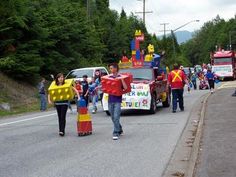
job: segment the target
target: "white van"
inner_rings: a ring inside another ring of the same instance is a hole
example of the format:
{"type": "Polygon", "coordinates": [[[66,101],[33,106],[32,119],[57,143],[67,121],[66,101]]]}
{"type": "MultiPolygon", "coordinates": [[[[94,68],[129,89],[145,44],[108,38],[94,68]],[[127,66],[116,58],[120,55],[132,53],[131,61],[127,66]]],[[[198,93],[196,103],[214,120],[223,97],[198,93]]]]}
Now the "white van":
{"type": "Polygon", "coordinates": [[[102,76],[107,75],[108,75],[108,72],[106,68],[104,67],[89,67],[85,68],[81,68],[72,70],[66,75],[66,79],[70,79],[73,78],[76,82],[77,80],[82,81],[83,79],[83,75],[87,75],[88,77],[88,81],[91,81],[92,77],[96,76],[95,75],[95,73],[98,69],[100,71],[102,76]]]}

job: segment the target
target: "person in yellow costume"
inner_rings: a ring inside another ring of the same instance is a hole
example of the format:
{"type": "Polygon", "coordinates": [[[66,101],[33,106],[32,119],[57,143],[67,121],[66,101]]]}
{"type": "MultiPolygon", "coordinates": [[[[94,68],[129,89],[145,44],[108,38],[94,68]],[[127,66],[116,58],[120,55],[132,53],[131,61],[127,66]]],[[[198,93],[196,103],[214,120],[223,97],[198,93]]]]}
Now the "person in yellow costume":
{"type": "MultiPolygon", "coordinates": [[[[62,100],[60,101],[56,101],[54,102],[57,111],[59,126],[59,134],[60,136],[64,136],[65,134],[66,118],[66,112],[67,114],[69,100],[62,100]]],[[[58,73],[55,79],[55,84],[58,86],[63,86],[65,83],[65,79],[63,74],[62,73],[58,73]]],[[[80,98],[80,97],[79,93],[76,88],[75,88],[72,86],[73,91],[77,94],[78,98],[79,100],[80,98]]],[[[48,96],[48,100],[49,104],[52,104],[53,102],[51,100],[50,93],[48,96]]]]}
{"type": "Polygon", "coordinates": [[[151,62],[153,60],[154,46],[151,44],[149,44],[147,48],[148,48],[148,53],[145,57],[145,61],[147,62],[151,62]]]}

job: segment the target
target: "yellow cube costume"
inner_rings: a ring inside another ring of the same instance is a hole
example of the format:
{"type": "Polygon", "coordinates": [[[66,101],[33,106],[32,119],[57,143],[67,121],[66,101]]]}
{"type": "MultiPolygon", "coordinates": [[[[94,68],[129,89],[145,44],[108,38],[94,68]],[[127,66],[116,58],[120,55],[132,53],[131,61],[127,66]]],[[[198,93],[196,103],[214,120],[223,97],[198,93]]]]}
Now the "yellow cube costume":
{"type": "Polygon", "coordinates": [[[53,81],[48,89],[48,92],[52,101],[54,102],[57,101],[72,100],[74,98],[75,94],[72,88],[72,87],[74,84],[74,80],[72,79],[66,79],[65,82],[66,83],[60,86],[57,86],[55,82],[56,81],[53,81]]]}

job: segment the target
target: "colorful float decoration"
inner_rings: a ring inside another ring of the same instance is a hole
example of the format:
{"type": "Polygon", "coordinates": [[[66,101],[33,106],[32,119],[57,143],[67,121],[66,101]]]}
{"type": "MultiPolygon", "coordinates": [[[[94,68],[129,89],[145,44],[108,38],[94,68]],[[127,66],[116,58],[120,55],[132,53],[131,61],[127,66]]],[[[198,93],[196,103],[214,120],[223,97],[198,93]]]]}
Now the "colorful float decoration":
{"type": "Polygon", "coordinates": [[[92,122],[91,117],[88,111],[88,109],[86,105],[86,102],[82,97],[79,101],[78,99],[77,108],[77,113],[78,111],[77,120],[77,130],[78,136],[84,136],[92,134],[92,122]]]}
{"type": "Polygon", "coordinates": [[[122,68],[128,68],[132,67],[136,68],[145,67],[160,67],[160,62],[161,56],[157,54],[154,53],[154,45],[150,44],[148,45],[147,50],[148,52],[145,56],[144,54],[144,50],[141,50],[140,46],[140,42],[143,42],[145,38],[144,39],[144,34],[140,31],[142,30],[136,30],[135,33],[135,37],[131,42],[131,59],[127,59],[129,58],[124,53],[119,63],[119,67],[122,68]]]}

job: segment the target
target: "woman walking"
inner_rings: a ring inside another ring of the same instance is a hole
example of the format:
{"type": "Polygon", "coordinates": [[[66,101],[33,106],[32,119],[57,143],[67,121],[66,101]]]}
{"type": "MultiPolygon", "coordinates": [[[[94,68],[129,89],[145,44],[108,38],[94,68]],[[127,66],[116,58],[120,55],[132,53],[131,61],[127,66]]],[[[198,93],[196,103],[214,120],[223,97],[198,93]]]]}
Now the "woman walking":
{"type": "MultiPolygon", "coordinates": [[[[66,119],[66,115],[68,108],[69,100],[63,100],[61,101],[55,101],[54,103],[57,111],[59,126],[59,134],[60,136],[64,136],[65,134],[66,119]]],[[[65,84],[65,79],[63,74],[61,73],[57,74],[57,75],[55,79],[55,82],[57,86],[61,86],[65,84]]],[[[76,88],[72,87],[73,91],[77,94],[78,98],[79,100],[80,98],[80,97],[78,92],[76,88]]],[[[52,104],[51,97],[50,99],[50,95],[48,95],[48,100],[49,104],[52,104]]]]}
{"type": "Polygon", "coordinates": [[[215,77],[214,73],[212,72],[210,68],[207,70],[206,77],[207,78],[210,89],[210,92],[213,93],[214,93],[215,77]]]}

